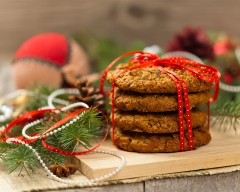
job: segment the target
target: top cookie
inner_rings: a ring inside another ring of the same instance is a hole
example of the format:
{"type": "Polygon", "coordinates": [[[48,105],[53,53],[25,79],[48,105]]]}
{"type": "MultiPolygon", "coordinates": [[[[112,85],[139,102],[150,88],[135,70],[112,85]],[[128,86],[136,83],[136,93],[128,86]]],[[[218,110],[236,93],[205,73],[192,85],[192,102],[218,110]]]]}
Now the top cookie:
{"type": "MultiPolygon", "coordinates": [[[[142,93],[176,93],[176,86],[174,82],[168,75],[163,73],[157,69],[153,67],[146,68],[141,68],[128,71],[121,75],[116,79],[116,84],[120,89],[132,91],[142,93]]],[[[189,92],[200,92],[205,91],[211,88],[212,83],[206,82],[193,76],[190,72],[176,69],[165,68],[172,71],[176,73],[181,78],[185,81],[189,92]]],[[[130,63],[122,63],[124,64],[119,64],[117,68],[113,71],[109,71],[107,75],[107,80],[111,82],[113,81],[115,75],[127,68],[134,65],[130,63]]]]}

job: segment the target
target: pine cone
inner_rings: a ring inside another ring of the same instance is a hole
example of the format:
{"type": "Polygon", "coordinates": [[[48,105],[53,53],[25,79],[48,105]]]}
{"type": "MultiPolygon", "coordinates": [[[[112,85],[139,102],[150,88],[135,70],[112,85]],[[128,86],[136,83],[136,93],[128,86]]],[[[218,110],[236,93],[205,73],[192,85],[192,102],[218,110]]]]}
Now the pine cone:
{"type": "Polygon", "coordinates": [[[63,164],[65,165],[60,165],[56,164],[49,166],[50,171],[54,174],[59,177],[68,177],[70,175],[75,174],[75,173],[77,170],[77,166],[73,164],[67,163],[63,164]]]}
{"type": "Polygon", "coordinates": [[[75,102],[80,101],[84,102],[90,106],[91,107],[95,107],[101,109],[99,110],[104,110],[105,106],[105,100],[104,96],[100,91],[98,88],[94,88],[92,85],[92,82],[89,81],[85,79],[86,80],[80,80],[76,83],[76,87],[79,89],[80,95],[72,96],[70,96],[69,100],[74,100],[75,102]]]}
{"type": "Polygon", "coordinates": [[[204,30],[196,28],[186,28],[181,32],[175,35],[174,39],[168,44],[166,50],[169,51],[186,51],[194,54],[203,59],[207,59],[212,60],[214,59],[214,55],[213,46],[208,38],[205,34],[204,30]]]}

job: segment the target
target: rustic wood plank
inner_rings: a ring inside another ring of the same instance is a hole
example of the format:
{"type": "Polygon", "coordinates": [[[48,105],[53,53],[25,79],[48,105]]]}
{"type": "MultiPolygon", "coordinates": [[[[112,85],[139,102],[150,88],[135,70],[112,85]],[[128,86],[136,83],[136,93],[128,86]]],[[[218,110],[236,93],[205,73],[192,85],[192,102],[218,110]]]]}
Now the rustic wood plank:
{"type": "Polygon", "coordinates": [[[13,0],[9,1],[0,0],[0,22],[1,26],[0,39],[1,43],[0,48],[1,51],[11,50],[12,51],[16,50],[19,45],[25,40],[31,36],[35,34],[43,32],[52,31],[61,32],[70,35],[75,32],[80,31],[86,31],[93,27],[94,23],[98,20],[104,21],[105,16],[108,12],[109,8],[112,4],[112,0],[95,1],[73,0],[69,1],[59,0],[51,0],[53,1],[43,0],[34,2],[30,0],[18,1],[13,0]]]}
{"type": "Polygon", "coordinates": [[[172,178],[159,180],[155,180],[145,181],[145,191],[148,192],[155,192],[159,191],[170,192],[184,192],[188,191],[195,192],[217,192],[215,191],[223,192],[238,192],[240,188],[240,181],[239,183],[240,175],[240,171],[236,172],[206,176],[185,177],[181,178],[172,178]]]}
{"type": "Polygon", "coordinates": [[[236,24],[240,19],[239,9],[240,1],[228,0],[230,1],[219,0],[207,1],[209,0],[195,1],[188,0],[180,1],[174,0],[170,1],[148,0],[150,1],[138,0],[124,0],[120,1],[114,0],[104,0],[100,1],[96,0],[87,1],[83,0],[72,0],[68,1],[60,0],[46,0],[36,1],[26,0],[22,1],[14,0],[0,0],[0,23],[1,27],[0,36],[0,52],[14,52],[22,42],[31,36],[37,33],[49,31],[61,32],[70,35],[75,32],[80,31],[89,32],[112,37],[118,39],[124,43],[135,40],[143,40],[150,44],[155,44],[164,45],[172,36],[176,32],[188,25],[201,26],[209,30],[226,31],[234,35],[239,35],[240,26],[236,24]]]}
{"type": "MultiPolygon", "coordinates": [[[[55,190],[54,191],[58,192],[62,191],[69,192],[130,192],[128,191],[135,192],[144,192],[144,187],[143,182],[139,183],[123,184],[111,185],[100,187],[85,188],[73,189],[55,190]]],[[[51,191],[47,191],[45,192],[49,192],[51,191]]]]}

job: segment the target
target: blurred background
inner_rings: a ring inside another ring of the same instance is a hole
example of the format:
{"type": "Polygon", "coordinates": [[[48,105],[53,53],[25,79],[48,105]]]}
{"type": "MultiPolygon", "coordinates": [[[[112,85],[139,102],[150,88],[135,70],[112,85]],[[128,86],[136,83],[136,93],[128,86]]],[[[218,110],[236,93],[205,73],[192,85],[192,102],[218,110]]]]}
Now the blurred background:
{"type": "MultiPolygon", "coordinates": [[[[96,41],[94,45],[102,45],[100,52],[105,49],[104,54],[97,55],[104,59],[109,55],[113,57],[129,50],[137,49],[154,44],[163,47],[173,38],[175,34],[187,27],[200,27],[207,31],[225,32],[235,37],[239,37],[240,28],[238,24],[240,17],[239,8],[240,2],[235,0],[204,0],[198,1],[184,0],[180,1],[176,0],[150,0],[146,1],[140,0],[93,0],[89,1],[83,0],[71,0],[67,1],[63,0],[40,0],[36,1],[28,0],[0,0],[0,24],[1,28],[0,33],[0,96],[5,92],[13,89],[11,82],[6,80],[11,75],[10,68],[10,64],[15,52],[22,43],[34,35],[45,32],[59,32],[76,39],[86,44],[89,44],[89,37],[97,37],[106,38],[102,42],[96,41]],[[122,46],[127,49],[118,49],[122,46]]],[[[89,63],[97,68],[96,63],[89,63]]]]}
{"type": "Polygon", "coordinates": [[[154,44],[163,45],[170,40],[175,33],[184,27],[189,26],[203,27],[208,30],[221,31],[225,31],[235,36],[239,36],[240,30],[239,24],[240,18],[239,10],[240,2],[235,0],[204,0],[198,1],[184,0],[180,1],[176,0],[150,0],[146,1],[140,0],[93,0],[89,1],[83,0],[40,0],[36,1],[28,0],[0,0],[0,53],[1,57],[13,54],[21,43],[30,37],[39,33],[52,31],[72,35],[79,32],[90,33],[111,37],[117,39],[123,43],[127,44],[132,41],[138,40],[146,42],[148,44],[154,44]]]}

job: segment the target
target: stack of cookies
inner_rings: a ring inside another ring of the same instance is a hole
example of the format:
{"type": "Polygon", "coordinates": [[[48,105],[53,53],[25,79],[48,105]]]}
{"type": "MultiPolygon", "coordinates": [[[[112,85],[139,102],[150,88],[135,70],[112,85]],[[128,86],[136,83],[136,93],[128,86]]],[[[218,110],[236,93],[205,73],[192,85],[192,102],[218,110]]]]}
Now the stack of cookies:
{"type": "MultiPolygon", "coordinates": [[[[180,151],[179,129],[178,108],[178,103],[175,84],[170,77],[152,66],[147,68],[140,68],[129,71],[119,76],[115,81],[117,87],[115,90],[115,110],[114,114],[115,128],[115,143],[119,148],[128,151],[143,152],[175,152],[180,151]]],[[[191,109],[191,117],[193,129],[193,140],[195,148],[208,144],[211,139],[209,132],[206,127],[207,113],[197,108],[200,104],[207,103],[210,97],[209,90],[212,85],[193,76],[187,71],[173,69],[167,68],[178,74],[185,82],[187,86],[189,94],[189,101],[191,109]]],[[[108,72],[107,78],[110,83],[112,82],[115,75],[121,71],[133,65],[129,63],[119,64],[115,70],[108,72]]],[[[185,150],[188,150],[187,130],[185,131],[185,150]]],[[[186,129],[186,123],[183,127],[186,129]]]]}

